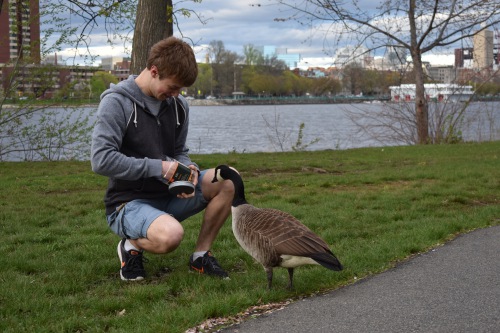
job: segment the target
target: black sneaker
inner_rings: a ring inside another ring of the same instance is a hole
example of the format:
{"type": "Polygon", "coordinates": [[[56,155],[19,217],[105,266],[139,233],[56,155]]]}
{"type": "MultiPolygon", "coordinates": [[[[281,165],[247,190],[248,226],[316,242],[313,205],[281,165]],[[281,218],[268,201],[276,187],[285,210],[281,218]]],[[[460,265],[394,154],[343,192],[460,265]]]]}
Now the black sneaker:
{"type": "Polygon", "coordinates": [[[118,255],[120,259],[121,264],[120,275],[122,280],[129,281],[134,281],[141,280],[145,278],[145,271],[142,263],[148,261],[143,257],[143,253],[141,251],[133,250],[125,251],[124,244],[126,240],[124,237],[119,243],[117,249],[118,255]]]}
{"type": "Polygon", "coordinates": [[[203,256],[193,261],[193,255],[191,255],[189,263],[190,270],[198,272],[199,274],[203,274],[220,277],[224,279],[229,279],[228,275],[220,266],[215,258],[209,250],[203,256]]]}

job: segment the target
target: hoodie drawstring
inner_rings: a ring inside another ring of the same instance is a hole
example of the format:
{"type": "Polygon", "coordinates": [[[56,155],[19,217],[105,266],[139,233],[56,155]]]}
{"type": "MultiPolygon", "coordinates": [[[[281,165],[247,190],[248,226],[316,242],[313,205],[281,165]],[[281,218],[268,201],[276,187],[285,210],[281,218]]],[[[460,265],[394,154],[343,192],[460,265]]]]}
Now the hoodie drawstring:
{"type": "Polygon", "coordinates": [[[134,101],[134,104],[133,102],[134,110],[133,114],[131,114],[127,122],[126,127],[127,128],[128,128],[130,121],[131,120],[133,115],[134,115],[134,119],[133,121],[136,128],[137,128],[137,111],[136,104],[134,101]]]}
{"type": "MultiPolygon", "coordinates": [[[[181,125],[179,120],[178,105],[176,97],[173,97],[174,102],[174,106],[176,115],[176,127],[178,127],[181,125]]],[[[133,102],[134,110],[133,114],[134,118],[133,122],[135,127],[137,128],[138,121],[137,120],[138,113],[137,112],[137,106],[135,102],[133,102]]],[[[132,114],[127,124],[127,128],[129,124],[132,117],[132,114]]],[[[160,125],[159,119],[157,119],[158,124],[160,125]]],[[[183,111],[185,112],[184,108],[183,111]]]]}
{"type": "Polygon", "coordinates": [[[134,124],[137,129],[137,111],[136,104],[134,101],[134,115],[135,113],[134,120],[134,124]]]}
{"type": "Polygon", "coordinates": [[[177,126],[175,127],[179,127],[180,125],[178,112],[177,103],[177,98],[175,97],[173,97],[174,101],[174,105],[176,114],[176,124],[177,126]]]}

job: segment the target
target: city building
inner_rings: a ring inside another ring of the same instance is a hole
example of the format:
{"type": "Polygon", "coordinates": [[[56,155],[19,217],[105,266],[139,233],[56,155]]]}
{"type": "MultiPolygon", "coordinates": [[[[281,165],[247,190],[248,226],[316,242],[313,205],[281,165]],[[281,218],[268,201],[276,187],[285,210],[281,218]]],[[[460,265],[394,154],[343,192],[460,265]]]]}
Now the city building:
{"type": "Polygon", "coordinates": [[[267,45],[269,46],[264,46],[256,47],[262,54],[264,58],[271,58],[276,57],[276,59],[283,61],[289,69],[294,69],[298,67],[298,63],[300,62],[301,58],[300,54],[296,54],[288,53],[288,50],[285,48],[276,48],[275,46],[271,46],[267,45]]]}
{"type": "Polygon", "coordinates": [[[39,10],[39,0],[5,0],[0,3],[2,7],[0,15],[0,64],[6,64],[15,59],[20,58],[30,58],[31,62],[36,64],[40,63],[40,33],[39,10]]]}
{"type": "MultiPolygon", "coordinates": [[[[424,84],[425,94],[428,100],[443,101],[467,101],[473,93],[473,86],[463,86],[456,84],[424,84]]],[[[396,102],[410,102],[415,100],[416,90],[415,84],[401,84],[403,85],[389,87],[391,94],[391,101],[396,102]]]]}
{"type": "Polygon", "coordinates": [[[53,55],[48,55],[44,58],[41,60],[41,64],[46,65],[52,65],[56,66],[64,64],[64,61],[62,56],[61,55],[57,55],[57,53],[53,55]]]}
{"type": "Polygon", "coordinates": [[[367,67],[365,63],[365,59],[369,54],[368,49],[362,46],[356,46],[358,47],[350,46],[345,46],[347,47],[339,48],[336,52],[334,59],[335,59],[333,65],[340,68],[344,67],[350,64],[354,64],[354,63],[359,65],[363,68],[367,67]]]}
{"type": "Polygon", "coordinates": [[[101,60],[101,67],[100,65],[101,70],[106,71],[111,74],[118,78],[119,82],[125,80],[129,77],[130,73],[131,59],[130,57],[102,57],[101,60]]]}
{"type": "Polygon", "coordinates": [[[450,65],[448,66],[428,66],[427,69],[427,74],[429,79],[434,82],[439,83],[455,83],[456,81],[456,69],[454,66],[450,65]]]}
{"type": "Polygon", "coordinates": [[[493,64],[493,31],[487,29],[483,29],[476,33],[473,38],[474,54],[474,68],[479,69],[490,68],[493,64]]]}
{"type": "Polygon", "coordinates": [[[68,95],[82,95],[81,92],[89,92],[90,80],[98,68],[87,66],[65,66],[61,57],[56,54],[47,56],[42,62],[40,44],[40,16],[38,0],[5,0],[0,2],[1,6],[0,19],[0,71],[1,93],[9,97],[19,97],[30,96],[36,98],[49,98],[53,96],[54,92],[66,86],[72,87],[68,95]]]}
{"type": "Polygon", "coordinates": [[[460,48],[454,50],[454,54],[455,58],[454,66],[457,68],[472,68],[473,52],[474,48],[460,48]]]}
{"type": "Polygon", "coordinates": [[[393,70],[398,70],[407,63],[408,50],[404,48],[390,46],[386,48],[386,51],[383,58],[383,64],[387,67],[384,69],[393,70]]]}
{"type": "Polygon", "coordinates": [[[282,61],[286,63],[286,64],[289,69],[293,69],[298,67],[298,63],[300,62],[301,58],[299,54],[277,54],[277,59],[282,61]]]}

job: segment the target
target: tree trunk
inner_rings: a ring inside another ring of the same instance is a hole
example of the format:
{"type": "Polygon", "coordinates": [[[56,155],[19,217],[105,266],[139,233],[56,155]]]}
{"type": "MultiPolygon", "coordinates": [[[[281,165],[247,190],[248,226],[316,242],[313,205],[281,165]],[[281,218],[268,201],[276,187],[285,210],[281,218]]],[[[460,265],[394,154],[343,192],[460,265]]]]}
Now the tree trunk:
{"type": "Polygon", "coordinates": [[[173,34],[172,7],[172,0],[139,0],[137,8],[136,21],[133,40],[131,65],[130,74],[139,74],[145,68],[150,48],[157,42],[173,34]]]}
{"type": "Polygon", "coordinates": [[[415,92],[415,101],[416,123],[418,140],[418,144],[425,144],[430,143],[429,140],[428,125],[429,127],[428,116],[428,106],[427,99],[425,95],[424,84],[424,73],[421,58],[419,52],[413,57],[415,84],[416,89],[415,92]]]}
{"type": "Polygon", "coordinates": [[[413,63],[413,69],[415,81],[415,103],[416,123],[418,140],[418,144],[428,144],[428,106],[424,88],[424,73],[422,65],[420,43],[417,42],[416,13],[415,14],[416,4],[416,0],[410,0],[408,16],[409,20],[410,28],[411,49],[410,50],[413,63]]]}

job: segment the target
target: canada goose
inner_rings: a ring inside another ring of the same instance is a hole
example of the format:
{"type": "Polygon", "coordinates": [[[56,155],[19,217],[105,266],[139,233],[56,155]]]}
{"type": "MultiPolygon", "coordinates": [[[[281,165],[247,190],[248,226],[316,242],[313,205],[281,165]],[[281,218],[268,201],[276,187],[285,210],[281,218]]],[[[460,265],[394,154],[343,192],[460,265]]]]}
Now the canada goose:
{"type": "Polygon", "coordinates": [[[272,289],[273,267],[283,267],[288,269],[289,277],[288,289],[293,289],[293,272],[295,267],[308,264],[321,265],[332,270],[339,271],[343,268],[340,262],[330,250],[327,243],[297,219],[288,213],[279,210],[266,208],[258,208],[251,205],[245,200],[244,184],[238,172],[226,165],[216,166],[213,182],[225,180],[230,180],[234,183],[235,192],[232,204],[232,230],[241,247],[255,259],[262,264],[267,274],[268,288],[272,289]]]}

